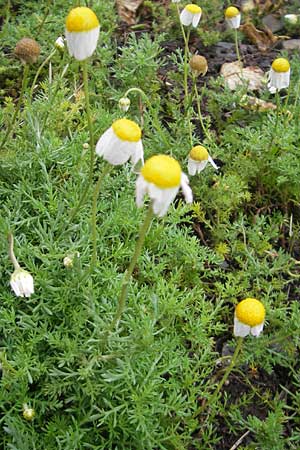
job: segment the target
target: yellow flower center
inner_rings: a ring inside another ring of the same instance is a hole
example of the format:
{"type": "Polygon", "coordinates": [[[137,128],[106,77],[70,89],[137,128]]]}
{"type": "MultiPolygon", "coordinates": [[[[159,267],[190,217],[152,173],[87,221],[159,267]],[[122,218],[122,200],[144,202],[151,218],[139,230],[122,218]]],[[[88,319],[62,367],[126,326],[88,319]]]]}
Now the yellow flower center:
{"type": "Polygon", "coordinates": [[[242,301],[237,305],[235,310],[235,314],[238,320],[244,324],[248,325],[252,327],[263,323],[265,316],[265,309],[263,305],[260,301],[253,298],[247,298],[242,301]]]}
{"type": "Polygon", "coordinates": [[[99,22],[97,17],[91,9],[87,7],[77,7],[72,9],[68,15],[66,21],[66,27],[67,31],[72,32],[85,32],[93,29],[99,27],[99,22]]]}
{"type": "Polygon", "coordinates": [[[201,146],[202,145],[198,145],[194,147],[193,147],[189,154],[189,157],[194,160],[197,161],[201,161],[208,160],[209,154],[208,156],[208,152],[205,147],[201,146]]]}
{"type": "Polygon", "coordinates": [[[193,14],[198,14],[202,12],[201,8],[197,5],[193,4],[189,4],[185,6],[185,9],[189,12],[193,14]]]}
{"type": "Polygon", "coordinates": [[[134,122],[128,119],[118,119],[120,120],[116,120],[112,125],[112,128],[114,132],[117,136],[118,138],[124,141],[134,142],[138,142],[141,138],[141,130],[139,126],[134,122]]]}
{"type": "Polygon", "coordinates": [[[239,10],[235,7],[233,6],[231,6],[227,8],[225,12],[225,17],[228,18],[233,18],[239,15],[240,14],[239,10]]]}
{"type": "Polygon", "coordinates": [[[272,69],[277,72],[288,72],[289,68],[290,70],[290,65],[288,60],[284,58],[278,58],[274,60],[272,64],[272,69]]]}
{"type": "Polygon", "coordinates": [[[147,160],[141,170],[141,173],[144,179],[149,182],[154,184],[158,187],[163,188],[171,188],[176,187],[180,185],[181,177],[181,169],[179,163],[173,158],[169,156],[165,155],[155,155],[147,160]]]}

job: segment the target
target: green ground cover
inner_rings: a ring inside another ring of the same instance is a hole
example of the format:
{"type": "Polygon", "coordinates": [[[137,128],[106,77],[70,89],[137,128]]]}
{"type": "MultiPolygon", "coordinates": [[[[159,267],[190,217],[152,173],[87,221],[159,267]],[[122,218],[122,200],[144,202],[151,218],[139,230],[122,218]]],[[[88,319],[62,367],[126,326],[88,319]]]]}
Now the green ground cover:
{"type": "MultiPolygon", "coordinates": [[[[192,145],[203,144],[220,169],[216,172],[211,165],[189,180],[195,202],[186,204],[180,192],[164,217],[154,217],[129,286],[126,307],[118,326],[107,332],[116,311],[124,272],[129,264],[146,210],[135,205],[135,184],[137,176],[130,163],[114,167],[104,179],[97,202],[97,264],[89,271],[93,249],[91,232],[92,188],[75,217],[70,220],[85,187],[90,167],[89,134],[81,63],[53,47],[57,38],[64,33],[65,19],[75,2],[62,0],[35,2],[17,0],[0,7],[2,13],[0,67],[1,141],[13,118],[22,86],[23,65],[13,54],[16,43],[25,36],[37,39],[42,51],[38,61],[29,67],[28,82],[14,126],[0,152],[0,241],[1,297],[0,308],[1,342],[0,440],[4,449],[24,450],[135,449],[250,449],[273,450],[299,449],[300,430],[299,313],[300,210],[299,105],[299,54],[281,51],[279,47],[257,55],[257,65],[270,66],[274,55],[288,58],[292,67],[290,88],[279,92],[277,110],[262,112],[244,109],[245,85],[231,92],[215,70],[234,53],[234,33],[223,25],[223,2],[216,0],[196,2],[204,10],[199,26],[191,31],[191,54],[197,51],[208,58],[208,74],[197,79],[204,126],[199,121],[196,97],[191,94],[193,82],[189,72],[188,85],[184,86],[184,43],[175,3],[146,1],[135,26],[125,26],[118,17],[115,1],[94,0],[92,7],[101,23],[99,43],[93,56],[87,61],[92,125],[95,141],[123,114],[117,103],[132,86],[144,90],[149,100],[135,92],[130,93],[131,106],[125,116],[142,126],[145,160],[158,153],[172,155],[186,172],[192,130],[192,145]],[[266,323],[260,337],[246,336],[236,363],[223,387],[214,395],[238,342],[233,333],[234,307],[247,296],[259,299],[266,307],[266,323]],[[10,231],[15,236],[15,252],[20,265],[34,277],[35,291],[29,298],[16,297],[8,284],[13,268],[9,258],[7,236],[10,231]],[[233,43],[222,61],[216,58],[218,42],[233,43]],[[63,259],[78,252],[72,267],[65,268],[63,259]],[[24,404],[36,411],[33,420],[24,413],[24,404]],[[238,448],[233,445],[243,436],[238,448]]],[[[106,164],[96,156],[93,179],[94,185],[106,164]]],[[[277,103],[266,87],[254,95],[265,101],[277,103]]],[[[281,13],[298,12],[295,2],[281,13]]],[[[259,26],[261,18],[254,9],[252,19],[259,26]]],[[[241,32],[238,38],[249,44],[241,32]]]]}

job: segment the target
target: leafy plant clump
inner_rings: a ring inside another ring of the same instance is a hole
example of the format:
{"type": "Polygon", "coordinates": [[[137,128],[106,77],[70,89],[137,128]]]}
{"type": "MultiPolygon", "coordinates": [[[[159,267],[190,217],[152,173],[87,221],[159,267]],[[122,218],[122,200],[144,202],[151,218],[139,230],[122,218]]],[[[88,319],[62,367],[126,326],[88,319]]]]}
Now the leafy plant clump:
{"type": "MultiPolygon", "coordinates": [[[[18,450],[97,449],[126,450],[247,449],[276,450],[297,449],[300,437],[299,358],[300,159],[298,154],[299,132],[299,55],[272,47],[261,53],[243,28],[237,32],[225,26],[222,1],[194,1],[192,12],[203,11],[198,26],[185,25],[180,18],[187,2],[144,1],[131,13],[118,2],[81,2],[92,9],[100,23],[100,36],[95,52],[82,62],[69,54],[64,36],[66,16],[80,1],[26,2],[19,0],[0,7],[3,19],[0,25],[3,45],[0,51],[1,110],[0,153],[1,348],[0,439],[4,448],[18,450]],[[231,91],[228,82],[220,73],[221,64],[236,61],[236,44],[244,68],[256,64],[265,72],[277,56],[289,60],[291,77],[289,87],[270,93],[266,72],[259,90],[250,92],[244,79],[231,91]],[[122,118],[141,131],[145,157],[136,162],[114,163],[95,153],[97,141],[122,118]],[[259,299],[266,314],[260,323],[244,322],[250,334],[242,337],[236,332],[236,306],[245,298],[259,299]],[[179,161],[180,180],[150,178],[156,195],[150,189],[146,163],[155,155],[167,155],[179,161]],[[24,61],[24,53],[14,50],[23,37],[36,40],[41,54],[24,61]],[[137,178],[152,196],[144,208],[135,199],[137,178]],[[204,55],[207,65],[195,74],[188,63],[194,54],[204,55]],[[163,212],[160,201],[169,186],[178,189],[163,212]],[[193,203],[185,176],[190,164],[196,164],[198,173],[189,176],[193,203]],[[258,338],[251,334],[256,325],[261,326],[258,338]],[[199,158],[191,163],[191,154],[199,158]]],[[[242,13],[242,21],[259,29],[268,13],[279,17],[297,12],[291,1],[284,6],[261,5],[242,13]]],[[[294,32],[292,22],[280,21],[285,28],[272,37],[294,32]]]]}

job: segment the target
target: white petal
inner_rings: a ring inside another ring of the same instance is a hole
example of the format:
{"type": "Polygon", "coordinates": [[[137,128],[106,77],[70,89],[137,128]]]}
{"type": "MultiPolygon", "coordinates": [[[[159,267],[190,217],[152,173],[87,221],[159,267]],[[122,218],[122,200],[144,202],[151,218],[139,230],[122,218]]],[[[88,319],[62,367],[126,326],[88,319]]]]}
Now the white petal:
{"type": "Polygon", "coordinates": [[[214,169],[218,170],[219,168],[215,163],[211,157],[209,155],[208,160],[210,163],[214,168],[214,169]]]}
{"type": "Polygon", "coordinates": [[[138,161],[141,161],[143,166],[144,164],[144,158],[143,145],[141,140],[137,141],[139,142],[133,143],[135,144],[132,149],[131,156],[131,161],[133,165],[137,164],[138,161]]]}
{"type": "Polygon", "coordinates": [[[146,196],[148,184],[144,179],[142,175],[139,175],[136,182],[136,201],[137,207],[141,207],[143,204],[145,194],[146,196]]]}
{"type": "Polygon", "coordinates": [[[227,24],[229,28],[234,29],[238,29],[240,27],[241,15],[242,14],[238,14],[237,16],[231,18],[227,18],[225,19],[227,24]]]}
{"type": "Polygon", "coordinates": [[[68,49],[71,56],[80,61],[85,59],[92,55],[96,49],[98,40],[100,27],[97,27],[91,30],[82,32],[69,32],[67,29],[65,32],[68,49]]]}
{"type": "Polygon", "coordinates": [[[96,146],[96,153],[104,158],[108,162],[113,165],[121,165],[128,161],[130,157],[134,154],[137,144],[136,142],[123,141],[116,136],[112,128],[109,128],[100,138],[96,146]]]}
{"type": "Polygon", "coordinates": [[[99,139],[96,145],[96,152],[98,156],[102,156],[104,155],[107,148],[108,147],[110,146],[110,142],[114,135],[112,128],[111,127],[105,131],[99,139]]]}
{"type": "Polygon", "coordinates": [[[181,186],[185,199],[186,203],[192,203],[193,201],[193,196],[191,188],[189,186],[189,181],[187,176],[183,173],[181,175],[181,186]]]}
{"type": "Polygon", "coordinates": [[[183,25],[188,26],[192,23],[193,19],[193,14],[188,11],[189,10],[183,9],[181,12],[180,16],[180,20],[183,25]]]}
{"type": "Polygon", "coordinates": [[[245,324],[244,324],[238,320],[236,316],[234,318],[234,335],[237,337],[246,337],[250,332],[250,326],[245,324]]]}
{"type": "Polygon", "coordinates": [[[199,13],[193,14],[192,22],[192,26],[196,28],[198,26],[201,16],[201,12],[199,13]]]}
{"type": "Polygon", "coordinates": [[[274,68],[271,68],[269,74],[269,80],[268,87],[271,93],[277,92],[275,91],[277,90],[284,89],[288,87],[289,86],[290,78],[290,69],[286,72],[277,72],[272,69],[274,68]]]}
{"type": "Polygon", "coordinates": [[[158,196],[157,196],[153,203],[153,210],[155,214],[159,217],[160,217],[164,216],[167,212],[170,205],[173,201],[175,198],[179,188],[178,187],[174,187],[174,188],[165,189],[161,189],[161,194],[159,199],[158,196]]]}
{"type": "Polygon", "coordinates": [[[251,327],[251,334],[256,337],[258,337],[262,331],[264,326],[264,322],[262,322],[262,323],[253,327],[251,327]]]}
{"type": "Polygon", "coordinates": [[[188,160],[188,174],[192,176],[194,176],[196,174],[197,166],[197,162],[190,158],[188,160]]]}

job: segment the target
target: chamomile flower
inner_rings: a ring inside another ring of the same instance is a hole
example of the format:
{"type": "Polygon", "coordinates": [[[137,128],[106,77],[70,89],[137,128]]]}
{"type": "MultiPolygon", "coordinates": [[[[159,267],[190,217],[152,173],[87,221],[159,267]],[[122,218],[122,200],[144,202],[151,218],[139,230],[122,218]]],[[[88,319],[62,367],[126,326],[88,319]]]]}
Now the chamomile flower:
{"type": "Polygon", "coordinates": [[[192,176],[204,170],[208,162],[218,171],[218,167],[213,160],[209,155],[207,149],[200,145],[198,145],[193,147],[189,154],[188,161],[188,173],[192,176]]]}
{"type": "Polygon", "coordinates": [[[76,7],[71,10],[66,20],[66,32],[65,30],[67,44],[70,55],[75,57],[78,61],[84,60],[92,55],[96,48],[99,35],[100,25],[97,17],[91,9],[87,7],[76,7]]]}
{"type": "Polygon", "coordinates": [[[160,217],[165,215],[170,205],[175,198],[180,187],[182,188],[185,199],[187,203],[191,203],[193,199],[187,176],[182,172],[179,163],[172,157],[165,155],[155,155],[147,160],[142,168],[136,183],[136,201],[138,208],[143,205],[144,196],[148,194],[153,203],[152,204],[154,214],[160,217]]]}
{"type": "Polygon", "coordinates": [[[105,131],[96,144],[96,152],[98,156],[102,156],[106,161],[113,165],[121,165],[125,163],[130,159],[134,166],[140,159],[143,164],[143,147],[141,139],[141,130],[138,124],[128,119],[123,118],[115,121],[109,129],[105,131]]]}
{"type": "Polygon", "coordinates": [[[197,5],[193,4],[187,4],[181,12],[180,16],[180,20],[183,25],[187,26],[191,25],[196,28],[197,27],[201,17],[202,12],[201,8],[197,5]]]}
{"type": "Polygon", "coordinates": [[[15,270],[11,276],[10,283],[11,287],[17,297],[30,297],[34,292],[34,283],[32,275],[27,271],[19,267],[15,269],[15,270]]]}
{"type": "Polygon", "coordinates": [[[259,336],[263,329],[265,317],[265,308],[263,304],[258,300],[253,298],[247,298],[238,303],[235,309],[234,322],[234,335],[238,337],[244,337],[250,334],[257,337],[259,336]]]}
{"type": "Polygon", "coordinates": [[[240,26],[241,16],[240,12],[237,7],[231,6],[225,10],[225,19],[228,26],[232,29],[238,29],[240,26]]]}
{"type": "Polygon", "coordinates": [[[290,65],[288,60],[280,57],[274,60],[271,67],[269,74],[269,81],[268,86],[270,93],[274,93],[289,86],[290,78],[290,65]]]}

